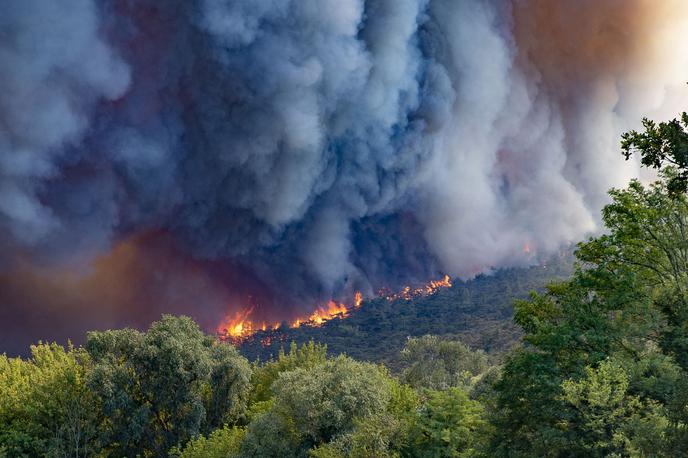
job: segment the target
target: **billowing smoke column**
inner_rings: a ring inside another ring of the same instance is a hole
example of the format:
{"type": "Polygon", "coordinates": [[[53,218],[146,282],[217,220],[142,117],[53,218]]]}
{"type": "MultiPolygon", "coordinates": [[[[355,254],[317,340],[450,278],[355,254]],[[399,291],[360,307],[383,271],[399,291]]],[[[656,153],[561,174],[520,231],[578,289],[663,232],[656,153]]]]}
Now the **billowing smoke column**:
{"type": "Polygon", "coordinates": [[[5,4],[0,20],[0,352],[21,336],[51,337],[48,324],[31,327],[41,317],[62,328],[87,311],[93,322],[74,324],[72,329],[131,322],[171,304],[199,317],[225,312],[230,301],[254,303],[259,313],[278,317],[323,299],[449,274],[466,277],[491,268],[530,263],[534,249],[542,257],[594,231],[607,188],[638,174],[635,164],[624,163],[618,151],[618,135],[645,115],[663,116],[685,107],[686,91],[680,87],[688,77],[688,47],[682,33],[688,29],[688,4],[683,0],[234,0],[25,0],[5,4]]]}

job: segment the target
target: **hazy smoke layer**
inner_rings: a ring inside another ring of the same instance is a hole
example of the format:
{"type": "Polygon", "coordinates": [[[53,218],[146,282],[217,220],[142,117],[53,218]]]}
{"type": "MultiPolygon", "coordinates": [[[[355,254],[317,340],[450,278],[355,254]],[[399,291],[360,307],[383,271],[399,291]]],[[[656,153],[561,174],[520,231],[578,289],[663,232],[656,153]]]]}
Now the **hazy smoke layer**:
{"type": "MultiPolygon", "coordinates": [[[[0,243],[4,255],[2,285],[14,285],[1,306],[15,314],[38,301],[31,285],[47,281],[24,273],[25,282],[16,283],[18,272],[35,271],[37,263],[49,263],[53,281],[61,271],[110,251],[115,243],[146,232],[175,240],[175,256],[205,272],[230,264],[232,273],[210,282],[195,309],[232,285],[272,303],[296,308],[298,303],[447,273],[465,277],[493,267],[528,263],[592,232],[608,186],[621,185],[638,171],[618,153],[618,135],[642,117],[678,108],[688,98],[680,86],[688,76],[688,50],[681,32],[688,28],[688,3],[681,0],[286,0],[22,0],[6,4],[0,17],[0,243]]],[[[145,289],[139,282],[121,282],[120,288],[145,289]]],[[[86,283],[103,274],[85,271],[86,283]]]]}

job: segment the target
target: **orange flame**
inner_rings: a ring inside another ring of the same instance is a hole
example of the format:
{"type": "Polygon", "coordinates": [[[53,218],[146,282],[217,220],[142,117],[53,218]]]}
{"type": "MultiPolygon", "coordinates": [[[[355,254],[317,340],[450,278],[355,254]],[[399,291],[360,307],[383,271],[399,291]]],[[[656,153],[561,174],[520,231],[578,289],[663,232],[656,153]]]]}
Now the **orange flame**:
{"type": "Polygon", "coordinates": [[[309,321],[313,322],[319,325],[328,320],[337,316],[346,316],[348,312],[347,307],[343,304],[337,304],[333,301],[329,301],[327,305],[327,309],[320,307],[313,312],[309,317],[309,321]]]}
{"type": "MultiPolygon", "coordinates": [[[[232,318],[226,317],[216,330],[221,339],[241,342],[259,331],[266,332],[274,331],[280,328],[281,322],[270,325],[264,322],[257,326],[249,318],[253,310],[253,306],[242,311],[236,312],[232,318]]],[[[336,318],[344,318],[348,316],[350,309],[347,305],[330,300],[325,306],[318,306],[310,315],[298,317],[291,322],[289,327],[296,328],[303,326],[319,327],[326,322],[336,318]]],[[[432,295],[443,288],[450,288],[452,284],[449,276],[445,275],[441,280],[434,280],[420,287],[414,288],[406,285],[399,293],[380,293],[380,295],[390,301],[399,299],[410,300],[415,297],[432,295]]],[[[358,291],[354,294],[353,308],[359,308],[363,302],[363,295],[358,291]]],[[[272,338],[268,336],[260,340],[262,344],[272,342],[272,338]]]]}
{"type": "Polygon", "coordinates": [[[348,308],[342,303],[338,304],[331,300],[328,303],[326,307],[319,307],[307,317],[302,317],[298,318],[291,323],[291,328],[297,328],[303,325],[307,324],[311,326],[319,326],[327,321],[337,317],[345,317],[348,313],[348,308]]]}
{"type": "Polygon", "coordinates": [[[238,311],[231,320],[228,316],[218,327],[217,330],[218,334],[234,339],[239,339],[247,337],[254,333],[253,324],[248,318],[254,308],[249,308],[242,311],[238,311]]]}
{"type": "Polygon", "coordinates": [[[446,275],[440,280],[434,280],[421,287],[413,288],[409,286],[405,286],[399,293],[389,293],[381,292],[380,296],[385,296],[387,300],[392,301],[399,299],[402,299],[408,301],[416,297],[433,295],[443,288],[450,288],[452,285],[450,277],[446,275]]]}

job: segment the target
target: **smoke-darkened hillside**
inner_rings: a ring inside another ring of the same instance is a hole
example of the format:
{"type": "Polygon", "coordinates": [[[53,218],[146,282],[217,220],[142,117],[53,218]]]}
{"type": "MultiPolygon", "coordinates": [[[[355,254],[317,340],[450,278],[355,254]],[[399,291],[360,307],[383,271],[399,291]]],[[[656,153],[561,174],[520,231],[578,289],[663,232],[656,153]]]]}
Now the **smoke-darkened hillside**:
{"type": "Polygon", "coordinates": [[[264,360],[276,355],[281,347],[288,347],[291,342],[304,343],[310,340],[327,344],[329,352],[333,354],[345,353],[357,359],[382,362],[394,369],[398,364],[399,352],[409,337],[430,334],[457,337],[474,348],[481,348],[491,353],[501,353],[515,344],[520,336],[519,328],[512,322],[512,304],[514,299],[526,297],[531,291],[542,289],[548,282],[569,277],[572,266],[572,257],[568,255],[560,257],[546,265],[527,268],[503,269],[491,275],[481,275],[467,282],[456,280],[451,288],[440,289],[433,295],[415,297],[409,300],[399,298],[392,300],[382,297],[362,302],[360,308],[354,309],[344,318],[335,318],[318,327],[306,326],[295,328],[284,326],[277,330],[260,331],[243,341],[240,347],[242,353],[250,359],[264,360]]]}

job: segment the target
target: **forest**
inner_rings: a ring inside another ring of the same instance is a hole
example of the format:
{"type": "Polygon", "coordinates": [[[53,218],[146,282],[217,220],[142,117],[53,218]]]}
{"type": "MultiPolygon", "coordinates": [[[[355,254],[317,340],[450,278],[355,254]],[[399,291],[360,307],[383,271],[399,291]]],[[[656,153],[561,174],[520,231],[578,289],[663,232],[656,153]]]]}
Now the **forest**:
{"type": "Polygon", "coordinates": [[[644,165],[659,169],[659,179],[649,186],[633,180],[626,188],[610,190],[611,202],[602,210],[605,232],[577,245],[573,274],[513,303],[513,318],[521,341],[486,353],[475,340],[462,342],[460,333],[422,328],[423,335],[405,339],[393,365],[358,360],[315,341],[288,344],[272,358],[250,361],[232,345],[206,334],[188,317],[164,316],[145,331],[126,329],[90,332],[83,347],[40,343],[32,347],[30,359],[0,357],[0,456],[7,457],[137,457],[584,457],[682,457],[688,449],[688,204],[686,193],[688,162],[688,114],[681,119],[657,124],[646,119],[643,132],[630,132],[622,138],[624,155],[639,154],[644,165]]]}

